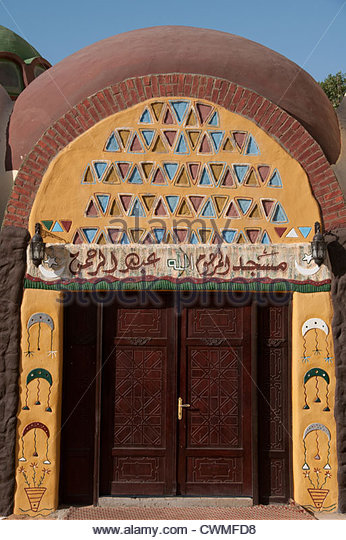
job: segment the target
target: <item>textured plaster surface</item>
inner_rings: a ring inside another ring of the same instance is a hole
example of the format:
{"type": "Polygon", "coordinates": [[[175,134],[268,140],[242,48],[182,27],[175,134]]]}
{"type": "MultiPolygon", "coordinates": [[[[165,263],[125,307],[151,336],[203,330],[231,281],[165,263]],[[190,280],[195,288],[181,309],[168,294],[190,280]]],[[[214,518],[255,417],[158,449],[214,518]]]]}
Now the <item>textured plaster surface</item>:
{"type": "Polygon", "coordinates": [[[337,114],[340,128],[341,142],[341,149],[339,157],[336,163],[332,167],[337,178],[345,200],[346,200],[346,95],[337,110],[337,114]]]}
{"type": "Polygon", "coordinates": [[[26,263],[26,247],[30,236],[26,230],[13,227],[5,227],[0,234],[0,294],[1,298],[0,309],[0,515],[8,515],[12,513],[15,484],[15,446],[16,420],[18,400],[18,387],[20,340],[20,307],[23,290],[23,280],[26,263]]]}

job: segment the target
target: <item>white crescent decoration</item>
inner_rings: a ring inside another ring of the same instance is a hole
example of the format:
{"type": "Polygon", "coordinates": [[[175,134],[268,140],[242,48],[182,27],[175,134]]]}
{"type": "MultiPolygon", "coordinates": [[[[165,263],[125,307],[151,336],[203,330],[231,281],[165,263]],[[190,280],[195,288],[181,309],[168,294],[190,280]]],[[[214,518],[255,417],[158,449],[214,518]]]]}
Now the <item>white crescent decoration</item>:
{"type": "Polygon", "coordinates": [[[314,265],[310,268],[306,268],[302,266],[295,260],[295,266],[297,271],[301,274],[307,276],[315,274],[320,270],[320,267],[318,265],[314,265]]]}
{"type": "Polygon", "coordinates": [[[302,328],[302,335],[305,336],[305,335],[309,330],[314,329],[319,329],[325,332],[326,336],[328,335],[329,331],[329,330],[328,326],[325,321],[320,318],[310,318],[303,323],[302,328]]]}
{"type": "Polygon", "coordinates": [[[43,278],[52,280],[54,279],[58,279],[64,272],[65,268],[63,267],[53,270],[54,269],[49,269],[45,267],[41,264],[38,268],[43,278]]]}

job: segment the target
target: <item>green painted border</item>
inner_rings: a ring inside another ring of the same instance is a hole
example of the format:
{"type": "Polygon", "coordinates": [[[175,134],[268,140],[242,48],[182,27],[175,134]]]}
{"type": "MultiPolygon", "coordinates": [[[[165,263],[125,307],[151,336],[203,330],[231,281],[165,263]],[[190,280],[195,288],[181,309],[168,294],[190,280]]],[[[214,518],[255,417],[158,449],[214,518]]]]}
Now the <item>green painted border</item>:
{"type": "Polygon", "coordinates": [[[127,282],[117,281],[113,282],[101,281],[97,283],[87,282],[81,283],[75,282],[64,284],[50,284],[39,281],[35,281],[25,278],[24,285],[24,289],[34,289],[64,291],[64,290],[75,291],[97,291],[120,290],[151,290],[172,291],[177,290],[181,291],[188,290],[207,290],[236,291],[271,292],[300,292],[304,293],[323,292],[328,292],[332,289],[330,283],[311,285],[313,284],[295,283],[286,281],[269,283],[253,282],[244,283],[240,282],[215,282],[195,283],[191,282],[173,283],[167,280],[163,280],[134,282],[127,282]]]}

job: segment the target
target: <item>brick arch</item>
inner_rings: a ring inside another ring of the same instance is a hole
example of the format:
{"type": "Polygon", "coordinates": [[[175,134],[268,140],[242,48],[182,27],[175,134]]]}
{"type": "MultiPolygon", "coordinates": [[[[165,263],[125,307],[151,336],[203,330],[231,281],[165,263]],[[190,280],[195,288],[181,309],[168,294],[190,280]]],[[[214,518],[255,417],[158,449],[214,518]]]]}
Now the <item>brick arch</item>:
{"type": "Polygon", "coordinates": [[[131,78],[103,89],[79,103],[60,118],[44,133],[22,163],[16,178],[4,221],[4,226],[14,225],[18,227],[27,228],[30,213],[38,189],[48,165],[59,152],[76,138],[105,118],[153,97],[174,96],[183,96],[209,100],[252,121],[278,142],[290,155],[300,163],[308,176],[313,194],[320,206],[325,228],[335,228],[345,221],[346,213],[339,184],[321,148],[300,123],[275,104],[253,91],[223,79],[193,74],[162,74],[131,78]]]}

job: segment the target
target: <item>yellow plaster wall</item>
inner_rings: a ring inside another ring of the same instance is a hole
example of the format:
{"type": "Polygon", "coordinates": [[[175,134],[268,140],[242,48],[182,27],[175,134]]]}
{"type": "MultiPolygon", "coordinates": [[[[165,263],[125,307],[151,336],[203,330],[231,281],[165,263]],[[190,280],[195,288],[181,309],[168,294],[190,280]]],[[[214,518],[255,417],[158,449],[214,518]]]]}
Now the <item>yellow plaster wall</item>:
{"type": "Polygon", "coordinates": [[[337,507],[338,495],[336,441],[336,429],[334,417],[335,383],[335,376],[333,342],[331,333],[332,309],[330,294],[326,292],[309,294],[293,293],[292,346],[292,436],[293,458],[294,499],[300,504],[308,507],[312,510],[334,511],[337,507]],[[317,389],[316,378],[312,377],[306,384],[304,393],[304,374],[313,368],[325,370],[330,378],[330,383],[327,388],[326,382],[321,376],[317,377],[317,389]],[[303,338],[302,331],[303,322],[316,318],[324,321],[328,328],[328,335],[319,327],[308,330],[303,338]],[[328,460],[328,435],[320,429],[320,425],[324,426],[330,431],[330,456],[328,460]],[[306,450],[306,458],[303,438],[305,429],[313,424],[318,424],[305,436],[306,450]],[[317,393],[321,402],[315,402],[317,393]],[[323,411],[329,405],[330,411],[323,411]],[[310,495],[308,489],[313,490],[310,495]],[[309,408],[303,408],[307,404],[309,408]]]}
{"type": "Polygon", "coordinates": [[[62,303],[59,302],[61,293],[54,291],[25,290],[22,304],[21,315],[22,330],[21,347],[20,378],[19,382],[20,396],[17,428],[16,469],[16,484],[14,513],[28,515],[32,517],[48,514],[57,508],[58,502],[60,438],[61,414],[62,358],[63,334],[63,320],[62,303]],[[54,333],[46,322],[32,324],[28,330],[27,325],[32,316],[41,313],[46,313],[54,323],[54,333]],[[34,378],[26,385],[27,377],[34,370],[42,378],[34,378]],[[50,385],[42,370],[47,370],[52,378],[51,392],[49,396],[50,385]],[[23,431],[30,425],[34,426],[23,436],[23,431]],[[47,426],[50,437],[40,425],[47,426]]]}
{"type": "MultiPolygon", "coordinates": [[[[204,100],[195,100],[187,98],[169,98],[174,100],[188,100],[190,109],[198,119],[197,109],[199,105],[210,106],[218,115],[219,121],[216,127],[209,124],[212,113],[204,123],[198,120],[192,125],[188,112],[181,124],[164,124],[166,107],[174,114],[168,98],[160,98],[161,112],[157,120],[154,115],[159,100],[150,100],[109,117],[94,126],[65,148],[50,165],[39,188],[30,217],[29,228],[32,234],[36,222],[42,222],[44,237],[50,242],[73,242],[75,233],[82,228],[97,227],[98,231],[92,242],[97,243],[107,243],[111,241],[107,232],[108,227],[136,229],[140,232],[128,234],[130,242],[145,242],[147,233],[155,227],[165,227],[167,232],[163,243],[172,243],[171,233],[175,221],[185,219],[187,223],[178,223],[175,227],[190,228],[197,233],[198,243],[212,243],[216,240],[212,229],[217,225],[219,232],[225,228],[237,230],[233,242],[261,242],[265,230],[271,243],[308,241],[312,239],[314,222],[320,219],[318,206],[312,194],[307,175],[299,164],[274,140],[251,121],[204,100]],[[118,184],[108,184],[107,173],[98,182],[93,165],[94,160],[107,160],[108,172],[117,162],[131,162],[131,167],[127,179],[123,180],[116,174],[118,184]],[[187,163],[199,162],[201,171],[206,164],[224,164],[224,168],[218,179],[213,178],[210,186],[201,185],[190,176],[187,163]],[[166,148],[155,148],[155,141],[158,134],[164,142],[164,130],[177,130],[176,142],[182,133],[186,136],[188,154],[177,154],[166,142],[166,148]],[[288,217],[288,223],[274,222],[271,215],[265,216],[262,200],[272,200],[281,204],[288,217]],[[178,163],[179,167],[173,179],[167,181],[167,185],[157,185],[153,180],[157,168],[172,162],[178,163]],[[146,215],[138,218],[131,216],[131,205],[127,213],[121,205],[119,194],[132,196],[132,205],[137,195],[146,215]],[[223,133],[219,151],[201,153],[199,146],[205,132],[212,146],[211,134],[218,131],[223,133]],[[209,198],[216,206],[215,218],[203,217],[203,206],[209,198]],[[233,168],[233,164],[250,166],[242,184],[237,178],[233,168]],[[119,151],[109,152],[104,147],[114,131],[119,144],[119,151]],[[131,141],[136,132],[144,149],[143,153],[131,152],[131,141]],[[174,211],[170,210],[165,199],[168,194],[180,196],[179,204],[174,211]],[[95,197],[97,193],[110,197],[107,210],[102,212],[95,197]],[[100,216],[86,216],[86,210],[93,196],[100,216]],[[270,178],[277,169],[282,181],[282,187],[269,187],[270,178]],[[130,183],[131,172],[137,166],[143,180],[142,184],[130,183]],[[142,129],[156,131],[152,142],[148,147],[141,133],[142,129]],[[189,142],[189,132],[194,130],[201,132],[195,150],[189,142]],[[244,214],[238,206],[238,198],[251,198],[251,204],[244,214]],[[235,183],[231,188],[222,185],[228,166],[235,183]],[[197,211],[192,206],[190,195],[206,197],[197,211]],[[169,214],[163,217],[157,214],[157,206],[161,196],[169,214]],[[259,150],[256,155],[246,154],[250,136],[259,150]],[[226,217],[232,199],[241,217],[226,217]],[[268,178],[263,183],[258,172],[261,165],[267,165],[269,169],[268,178]],[[242,131],[245,137],[243,147],[237,148],[234,136],[242,131]],[[147,110],[151,113],[152,123],[140,123],[141,116],[147,110]],[[155,164],[146,179],[142,166],[149,163],[155,164]],[[257,238],[249,240],[247,229],[260,230],[257,238]],[[200,238],[198,231],[201,227],[211,231],[204,238],[200,238]],[[180,182],[176,180],[185,165],[186,178],[180,182]],[[120,141],[124,128],[129,135],[125,145],[120,141]],[[143,196],[149,194],[153,196],[147,209],[143,196]],[[298,227],[310,227],[310,232],[305,237],[298,227]],[[89,167],[90,171],[89,179],[94,183],[82,182],[89,167]],[[111,207],[115,199],[120,210],[112,213],[111,207]],[[232,150],[227,145],[227,139],[232,143],[232,150]],[[277,233],[277,226],[285,231],[277,233]]],[[[182,242],[186,243],[193,242],[189,233],[182,242]]],[[[120,237],[115,243],[122,242],[120,237]]]]}

